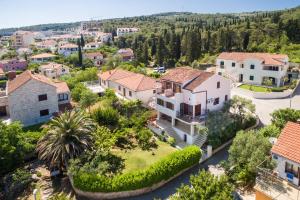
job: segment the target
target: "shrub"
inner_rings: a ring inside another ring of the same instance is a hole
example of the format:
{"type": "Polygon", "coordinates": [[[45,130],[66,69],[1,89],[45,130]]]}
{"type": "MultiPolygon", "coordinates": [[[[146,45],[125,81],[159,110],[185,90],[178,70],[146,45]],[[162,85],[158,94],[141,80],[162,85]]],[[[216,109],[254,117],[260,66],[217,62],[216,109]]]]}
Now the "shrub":
{"type": "Polygon", "coordinates": [[[153,135],[153,134],[149,129],[145,129],[145,128],[141,130],[137,133],[137,138],[139,146],[144,150],[149,149],[151,146],[151,141],[150,141],[153,135]]]}
{"type": "Polygon", "coordinates": [[[176,142],[175,138],[171,137],[168,137],[167,142],[169,144],[172,146],[175,146],[176,142]]]}
{"type": "Polygon", "coordinates": [[[98,174],[85,172],[81,170],[72,174],[73,178],[74,186],[79,189],[84,191],[97,192],[106,192],[129,191],[152,186],[152,185],[168,179],[174,176],[183,170],[192,166],[198,163],[200,159],[201,155],[201,151],[199,147],[195,146],[190,146],[183,149],[184,150],[177,151],[150,166],[148,168],[123,174],[118,174],[111,178],[98,174]]]}
{"type": "Polygon", "coordinates": [[[112,107],[108,107],[104,109],[103,108],[99,108],[94,111],[92,115],[93,115],[93,118],[100,124],[98,125],[109,126],[116,126],[118,123],[119,115],[118,111],[112,108],[112,107]]]}

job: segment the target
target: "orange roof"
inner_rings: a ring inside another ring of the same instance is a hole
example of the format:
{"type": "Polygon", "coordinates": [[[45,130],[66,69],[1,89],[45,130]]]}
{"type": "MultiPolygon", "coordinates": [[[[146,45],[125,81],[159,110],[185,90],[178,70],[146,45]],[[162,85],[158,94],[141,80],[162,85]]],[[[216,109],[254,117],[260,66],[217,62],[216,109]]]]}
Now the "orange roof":
{"type": "Polygon", "coordinates": [[[44,65],[42,65],[38,68],[45,69],[58,69],[62,67],[68,67],[66,66],[65,65],[52,62],[49,63],[44,65]]]}
{"type": "Polygon", "coordinates": [[[116,80],[121,79],[126,77],[131,76],[135,73],[120,69],[113,69],[115,70],[110,70],[99,74],[98,76],[103,80],[116,80]]]}
{"type": "Polygon", "coordinates": [[[58,94],[61,93],[63,93],[70,92],[70,91],[66,82],[55,82],[54,85],[56,86],[57,90],[56,90],[58,94]]]}
{"type": "Polygon", "coordinates": [[[122,85],[127,88],[134,91],[141,91],[153,89],[155,88],[156,81],[153,79],[142,74],[139,74],[120,69],[115,69],[113,70],[107,71],[98,75],[103,80],[110,80],[114,81],[119,84],[122,85]]]}
{"type": "Polygon", "coordinates": [[[103,54],[99,52],[92,52],[90,53],[86,53],[83,55],[89,58],[93,58],[92,59],[95,57],[99,56],[103,56],[103,54]]]}
{"type": "Polygon", "coordinates": [[[284,60],[288,58],[288,56],[284,54],[280,54],[262,53],[254,53],[236,52],[224,52],[220,54],[217,59],[232,60],[234,60],[238,62],[243,62],[244,60],[251,59],[256,59],[260,60],[263,64],[268,65],[280,65],[284,64],[285,61],[284,60]]]}
{"type": "Polygon", "coordinates": [[[166,74],[161,77],[161,80],[165,80],[179,83],[183,83],[192,79],[196,78],[201,72],[200,70],[197,70],[190,67],[177,67],[177,68],[169,70],[166,74]]]}
{"type": "Polygon", "coordinates": [[[48,53],[41,53],[43,54],[38,54],[30,57],[31,59],[44,58],[55,57],[56,55],[48,53]]]}
{"type": "Polygon", "coordinates": [[[272,148],[271,152],[286,158],[292,161],[296,162],[300,164],[300,124],[291,122],[288,122],[282,131],[277,141],[273,147],[272,148]]]}
{"type": "Polygon", "coordinates": [[[148,90],[155,89],[156,82],[155,79],[153,79],[142,74],[135,74],[133,75],[122,79],[116,80],[116,82],[125,87],[131,90],[136,91],[143,91],[148,90]]]}
{"type": "Polygon", "coordinates": [[[66,90],[65,85],[59,83],[59,84],[56,83],[49,79],[45,76],[38,74],[32,74],[31,71],[28,70],[22,73],[14,79],[10,81],[8,81],[8,94],[12,93],[13,92],[20,87],[25,84],[29,81],[34,79],[35,80],[42,82],[57,88],[58,91],[61,91],[66,90]]]}

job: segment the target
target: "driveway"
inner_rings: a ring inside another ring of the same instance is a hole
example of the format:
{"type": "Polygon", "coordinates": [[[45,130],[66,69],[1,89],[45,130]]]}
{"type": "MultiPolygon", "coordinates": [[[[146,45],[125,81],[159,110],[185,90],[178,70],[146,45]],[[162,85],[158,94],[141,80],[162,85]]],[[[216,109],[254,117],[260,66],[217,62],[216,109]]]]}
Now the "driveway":
{"type": "Polygon", "coordinates": [[[178,177],[174,179],[162,187],[156,190],[146,194],[139,196],[131,198],[127,198],[126,200],[142,200],[140,199],[147,200],[153,200],[154,198],[161,199],[166,199],[171,195],[175,193],[177,188],[178,188],[183,184],[189,184],[189,179],[191,175],[196,174],[202,169],[208,169],[209,164],[210,165],[216,165],[222,161],[227,160],[228,156],[228,151],[229,147],[227,147],[216,154],[210,158],[210,159],[199,165],[198,165],[184,173],[178,177]]]}
{"type": "Polygon", "coordinates": [[[250,92],[246,90],[238,88],[234,88],[230,91],[232,96],[236,95],[252,100],[252,101],[256,106],[256,113],[260,119],[262,123],[262,124],[267,125],[271,123],[271,118],[270,114],[276,110],[284,108],[290,108],[290,104],[291,104],[291,108],[295,109],[300,110],[300,84],[299,84],[292,98],[274,99],[257,99],[253,98],[250,92]]]}

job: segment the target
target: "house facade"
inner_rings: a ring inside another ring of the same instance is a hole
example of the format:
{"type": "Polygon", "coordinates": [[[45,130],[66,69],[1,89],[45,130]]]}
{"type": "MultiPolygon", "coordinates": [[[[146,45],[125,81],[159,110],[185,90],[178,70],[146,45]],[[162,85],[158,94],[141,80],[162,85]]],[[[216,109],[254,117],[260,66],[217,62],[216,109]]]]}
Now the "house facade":
{"type": "Polygon", "coordinates": [[[151,98],[155,96],[156,88],[156,83],[155,79],[148,77],[144,75],[131,72],[120,69],[113,70],[107,71],[98,75],[100,84],[104,89],[109,88],[113,89],[118,95],[126,99],[131,100],[140,100],[145,105],[147,105],[151,99],[151,98]]]}
{"type": "Polygon", "coordinates": [[[63,82],[54,82],[42,75],[38,74],[33,74],[29,71],[26,71],[21,74],[12,80],[8,81],[6,90],[8,113],[7,113],[12,121],[20,121],[24,126],[28,126],[44,122],[51,118],[59,112],[59,106],[70,103],[70,92],[68,86],[63,82]]]}
{"type": "Polygon", "coordinates": [[[123,48],[125,49],[119,49],[117,52],[117,54],[121,56],[123,61],[132,61],[134,58],[134,53],[132,49],[128,48],[123,48]]]}
{"type": "Polygon", "coordinates": [[[25,70],[27,67],[27,61],[23,59],[11,59],[9,60],[1,60],[0,63],[0,67],[3,71],[7,72],[8,71],[25,70]]]}
{"type": "Polygon", "coordinates": [[[181,139],[188,144],[194,144],[197,138],[196,126],[204,126],[206,117],[208,112],[222,109],[225,102],[230,99],[230,80],[218,75],[212,73],[194,69],[189,67],[179,67],[168,71],[169,72],[160,79],[161,87],[156,94],[156,101],[157,119],[158,121],[162,120],[168,123],[181,139]]]}
{"type": "Polygon", "coordinates": [[[88,59],[92,60],[95,66],[100,66],[102,65],[104,61],[104,57],[103,54],[102,54],[99,52],[92,52],[90,53],[84,53],[83,57],[88,59]]]}
{"type": "Polygon", "coordinates": [[[53,60],[56,56],[56,55],[48,53],[41,53],[43,54],[38,54],[30,57],[31,62],[38,63],[48,62],[53,60]]]}
{"type": "Polygon", "coordinates": [[[273,85],[280,86],[284,84],[284,80],[283,80],[286,75],[289,65],[289,60],[287,55],[278,54],[262,53],[252,53],[230,52],[223,52],[217,57],[216,62],[216,72],[220,75],[225,76],[236,82],[258,85],[262,85],[265,79],[269,79],[272,80],[273,85]]]}
{"type": "Polygon", "coordinates": [[[256,200],[288,199],[299,199],[300,189],[300,127],[300,123],[288,122],[282,131],[279,137],[271,149],[272,159],[275,163],[276,167],[272,172],[268,173],[261,173],[257,177],[255,188],[256,194],[256,200]],[[261,175],[266,174],[263,176],[261,175]]]}
{"type": "Polygon", "coordinates": [[[51,62],[51,63],[46,64],[39,67],[39,71],[45,76],[49,78],[56,79],[64,75],[66,75],[70,73],[69,67],[65,65],[60,64],[51,62]]]}
{"type": "Polygon", "coordinates": [[[130,34],[137,33],[139,30],[139,28],[117,28],[117,34],[118,38],[120,36],[124,36],[130,34]]]}
{"type": "Polygon", "coordinates": [[[72,54],[77,52],[78,50],[78,46],[74,44],[70,43],[66,43],[68,44],[65,44],[59,47],[58,49],[58,53],[64,55],[64,56],[68,56],[72,54]]]}
{"type": "Polygon", "coordinates": [[[93,42],[85,44],[84,49],[87,50],[91,50],[98,49],[99,48],[101,44],[96,42],[93,42]]]}
{"type": "Polygon", "coordinates": [[[47,49],[51,51],[53,54],[57,49],[57,42],[54,40],[44,40],[40,42],[36,42],[35,45],[37,48],[42,49],[47,49]]]}
{"type": "Polygon", "coordinates": [[[34,44],[34,33],[29,31],[16,31],[11,37],[12,44],[11,44],[13,48],[17,48],[15,49],[22,48],[27,48],[31,45],[34,44]]]}

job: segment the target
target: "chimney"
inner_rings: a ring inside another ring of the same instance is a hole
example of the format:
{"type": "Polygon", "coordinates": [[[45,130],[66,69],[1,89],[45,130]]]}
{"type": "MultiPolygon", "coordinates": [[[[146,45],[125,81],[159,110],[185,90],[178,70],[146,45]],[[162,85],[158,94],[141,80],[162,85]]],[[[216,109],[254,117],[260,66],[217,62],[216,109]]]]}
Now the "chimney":
{"type": "Polygon", "coordinates": [[[10,80],[10,81],[16,78],[16,71],[9,71],[7,74],[8,80],[10,80]]]}

